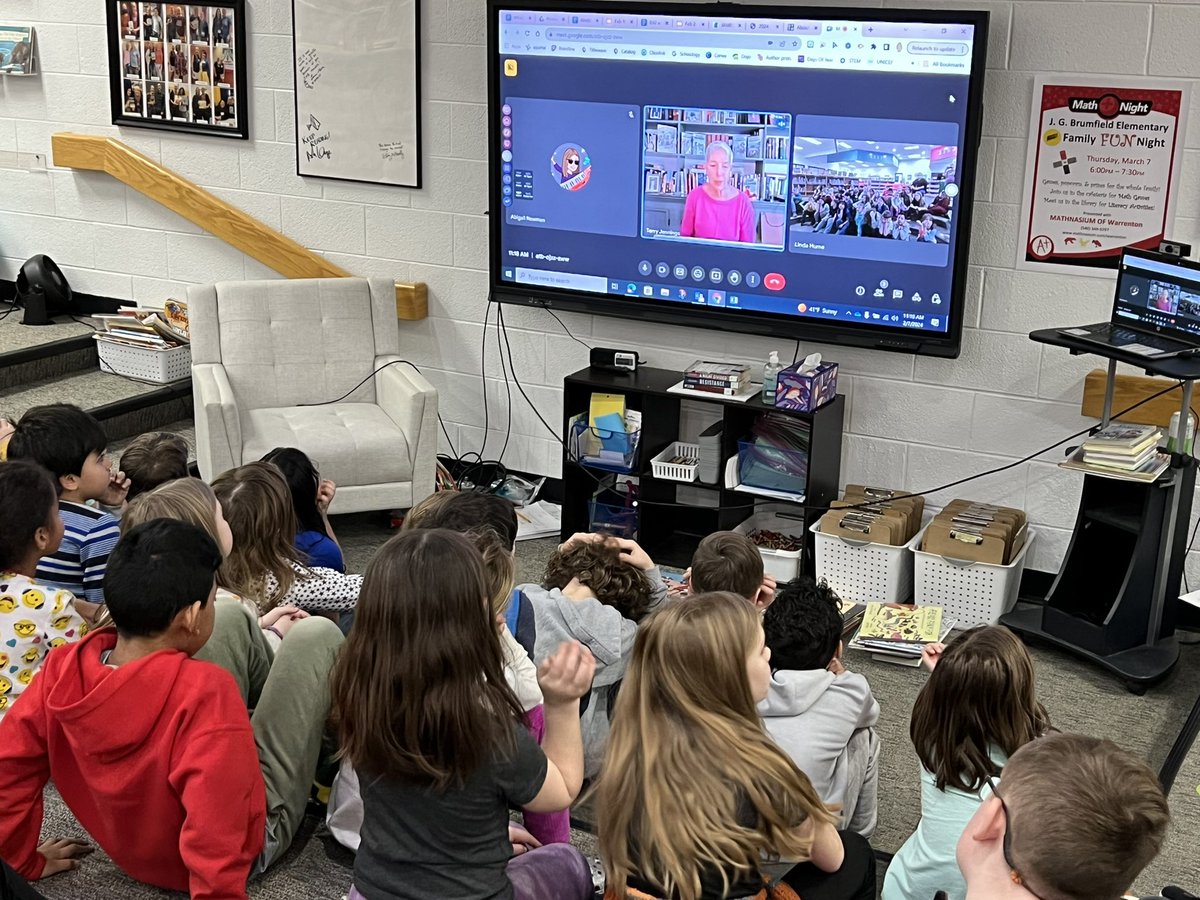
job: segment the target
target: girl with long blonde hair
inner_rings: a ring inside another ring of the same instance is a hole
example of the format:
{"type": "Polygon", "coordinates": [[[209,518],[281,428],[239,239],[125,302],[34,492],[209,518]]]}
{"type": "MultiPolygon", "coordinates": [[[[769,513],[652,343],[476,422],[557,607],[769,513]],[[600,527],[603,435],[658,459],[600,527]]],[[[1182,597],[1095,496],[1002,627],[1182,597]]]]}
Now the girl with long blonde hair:
{"type": "Polygon", "coordinates": [[[755,705],[766,696],[770,680],[769,654],[757,610],[733,593],[707,593],[661,608],[641,626],[618,699],[597,796],[601,855],[605,862],[609,900],[664,897],[668,900],[726,900],[730,898],[794,898],[799,890],[805,900],[872,900],[875,889],[874,859],[868,844],[858,834],[839,834],[809,780],[763,730],[755,705]],[[766,864],[783,859],[792,862],[779,883],[767,884],[766,864]]]}

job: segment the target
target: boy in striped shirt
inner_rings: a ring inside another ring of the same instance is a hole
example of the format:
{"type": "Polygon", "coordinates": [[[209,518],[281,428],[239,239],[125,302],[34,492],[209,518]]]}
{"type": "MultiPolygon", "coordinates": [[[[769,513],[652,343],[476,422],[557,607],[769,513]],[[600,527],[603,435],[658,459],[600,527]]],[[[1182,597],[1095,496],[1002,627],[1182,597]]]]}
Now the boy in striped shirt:
{"type": "Polygon", "coordinates": [[[42,558],[37,567],[36,577],[39,582],[71,591],[77,598],[76,607],[85,618],[93,621],[103,601],[102,585],[109,554],[120,538],[119,523],[113,515],[86,503],[91,500],[112,508],[123,504],[129,484],[122,473],[113,473],[109,466],[106,452],[107,438],[102,427],[94,417],[72,404],[54,404],[31,408],[18,421],[8,443],[7,456],[11,460],[26,459],[40,464],[55,477],[60,488],[59,505],[65,533],[58,552],[42,558]]]}

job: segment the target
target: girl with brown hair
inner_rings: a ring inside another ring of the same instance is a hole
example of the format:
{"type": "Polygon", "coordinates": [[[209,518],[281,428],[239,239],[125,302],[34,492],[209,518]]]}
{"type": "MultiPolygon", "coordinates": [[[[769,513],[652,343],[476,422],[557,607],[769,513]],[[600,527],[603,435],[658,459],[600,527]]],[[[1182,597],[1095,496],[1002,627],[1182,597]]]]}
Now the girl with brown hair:
{"type": "Polygon", "coordinates": [[[513,857],[508,832],[509,806],[548,812],[566,808],[578,793],[584,776],[577,701],[590,685],[595,663],[579,643],[566,643],[540,665],[538,675],[545,705],[546,735],[541,749],[525,728],[522,707],[504,679],[501,646],[489,599],[483,559],[466,536],[440,529],[419,529],[398,533],[381,548],[367,567],[354,627],[333,672],[333,714],[344,757],[359,774],[365,811],[350,900],[404,900],[437,897],[537,900],[591,900],[592,884],[589,869],[579,852],[567,844],[550,845],[513,857]]]}
{"type": "Polygon", "coordinates": [[[968,822],[991,791],[1010,755],[1051,728],[1048,715],[1036,696],[1033,662],[1022,642],[1003,626],[983,626],[966,631],[946,647],[936,643],[927,648],[923,661],[933,671],[915,701],[909,732],[921,764],[922,814],[916,829],[889,864],[882,895],[885,900],[926,900],[940,889],[953,899],[966,896],[966,886],[955,857],[955,848],[968,822]]]}
{"type": "Polygon", "coordinates": [[[609,900],[664,898],[671,900],[726,900],[730,898],[796,898],[798,891],[805,900],[874,900],[874,857],[865,839],[851,832],[840,836],[809,780],[763,730],[755,705],[767,696],[771,674],[760,614],[738,594],[713,592],[668,605],[652,615],[639,631],[617,703],[597,795],[600,849],[605,865],[609,900]],[[781,882],[764,886],[768,861],[789,860],[781,882]]]}
{"type": "MultiPolygon", "coordinates": [[[[122,533],[127,532],[139,525],[157,518],[177,519],[201,528],[213,539],[224,557],[228,558],[234,548],[234,540],[220,503],[212,488],[200,479],[186,477],[170,481],[136,497],[126,508],[121,521],[122,533]]],[[[224,588],[219,588],[217,600],[230,600],[240,603],[253,613],[271,649],[275,651],[294,623],[308,617],[308,613],[292,605],[278,605],[261,616],[255,604],[224,588]]],[[[102,624],[111,624],[107,617],[102,624]]]]}
{"type": "Polygon", "coordinates": [[[296,514],[287,483],[281,471],[274,464],[259,461],[246,464],[221,475],[211,483],[234,537],[233,549],[222,564],[218,577],[219,586],[255,603],[262,615],[279,605],[290,605],[312,612],[336,612],[352,610],[357,602],[363,576],[343,574],[332,569],[304,564],[294,542],[298,527],[296,514]]]}

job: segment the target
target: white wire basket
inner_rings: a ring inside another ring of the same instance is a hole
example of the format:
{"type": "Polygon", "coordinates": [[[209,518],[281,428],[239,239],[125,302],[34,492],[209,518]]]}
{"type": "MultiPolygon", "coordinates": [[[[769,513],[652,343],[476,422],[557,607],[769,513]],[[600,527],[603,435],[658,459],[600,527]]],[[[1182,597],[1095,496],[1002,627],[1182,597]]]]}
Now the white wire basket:
{"type": "Polygon", "coordinates": [[[98,351],[101,371],[153,383],[166,383],[189,378],[191,374],[191,360],[190,345],[184,345],[166,349],[144,348],[97,338],[98,351]]]}
{"type": "Polygon", "coordinates": [[[694,482],[697,476],[699,453],[699,445],[676,441],[652,459],[652,473],[655,478],[673,480],[683,482],[694,482]],[[697,461],[692,464],[683,464],[670,462],[677,457],[687,457],[697,461]]]}

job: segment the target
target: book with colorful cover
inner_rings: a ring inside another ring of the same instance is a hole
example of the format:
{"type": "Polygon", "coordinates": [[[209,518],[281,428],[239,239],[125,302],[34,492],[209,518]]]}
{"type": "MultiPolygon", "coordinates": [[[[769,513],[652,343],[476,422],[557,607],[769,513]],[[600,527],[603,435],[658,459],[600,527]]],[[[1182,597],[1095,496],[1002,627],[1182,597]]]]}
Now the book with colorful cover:
{"type": "MultiPolygon", "coordinates": [[[[925,648],[930,640],[897,640],[882,638],[862,637],[862,628],[848,643],[848,647],[870,653],[875,660],[914,667],[919,665],[925,648]]],[[[942,610],[938,607],[906,607],[891,607],[906,610],[937,610],[936,618],[940,619],[939,629],[933,641],[944,641],[954,626],[956,621],[942,619],[942,610]]]]}
{"type": "Polygon", "coordinates": [[[865,640],[904,643],[927,643],[939,640],[941,633],[943,609],[937,606],[914,606],[873,602],[867,604],[862,623],[855,640],[865,640]]]}

